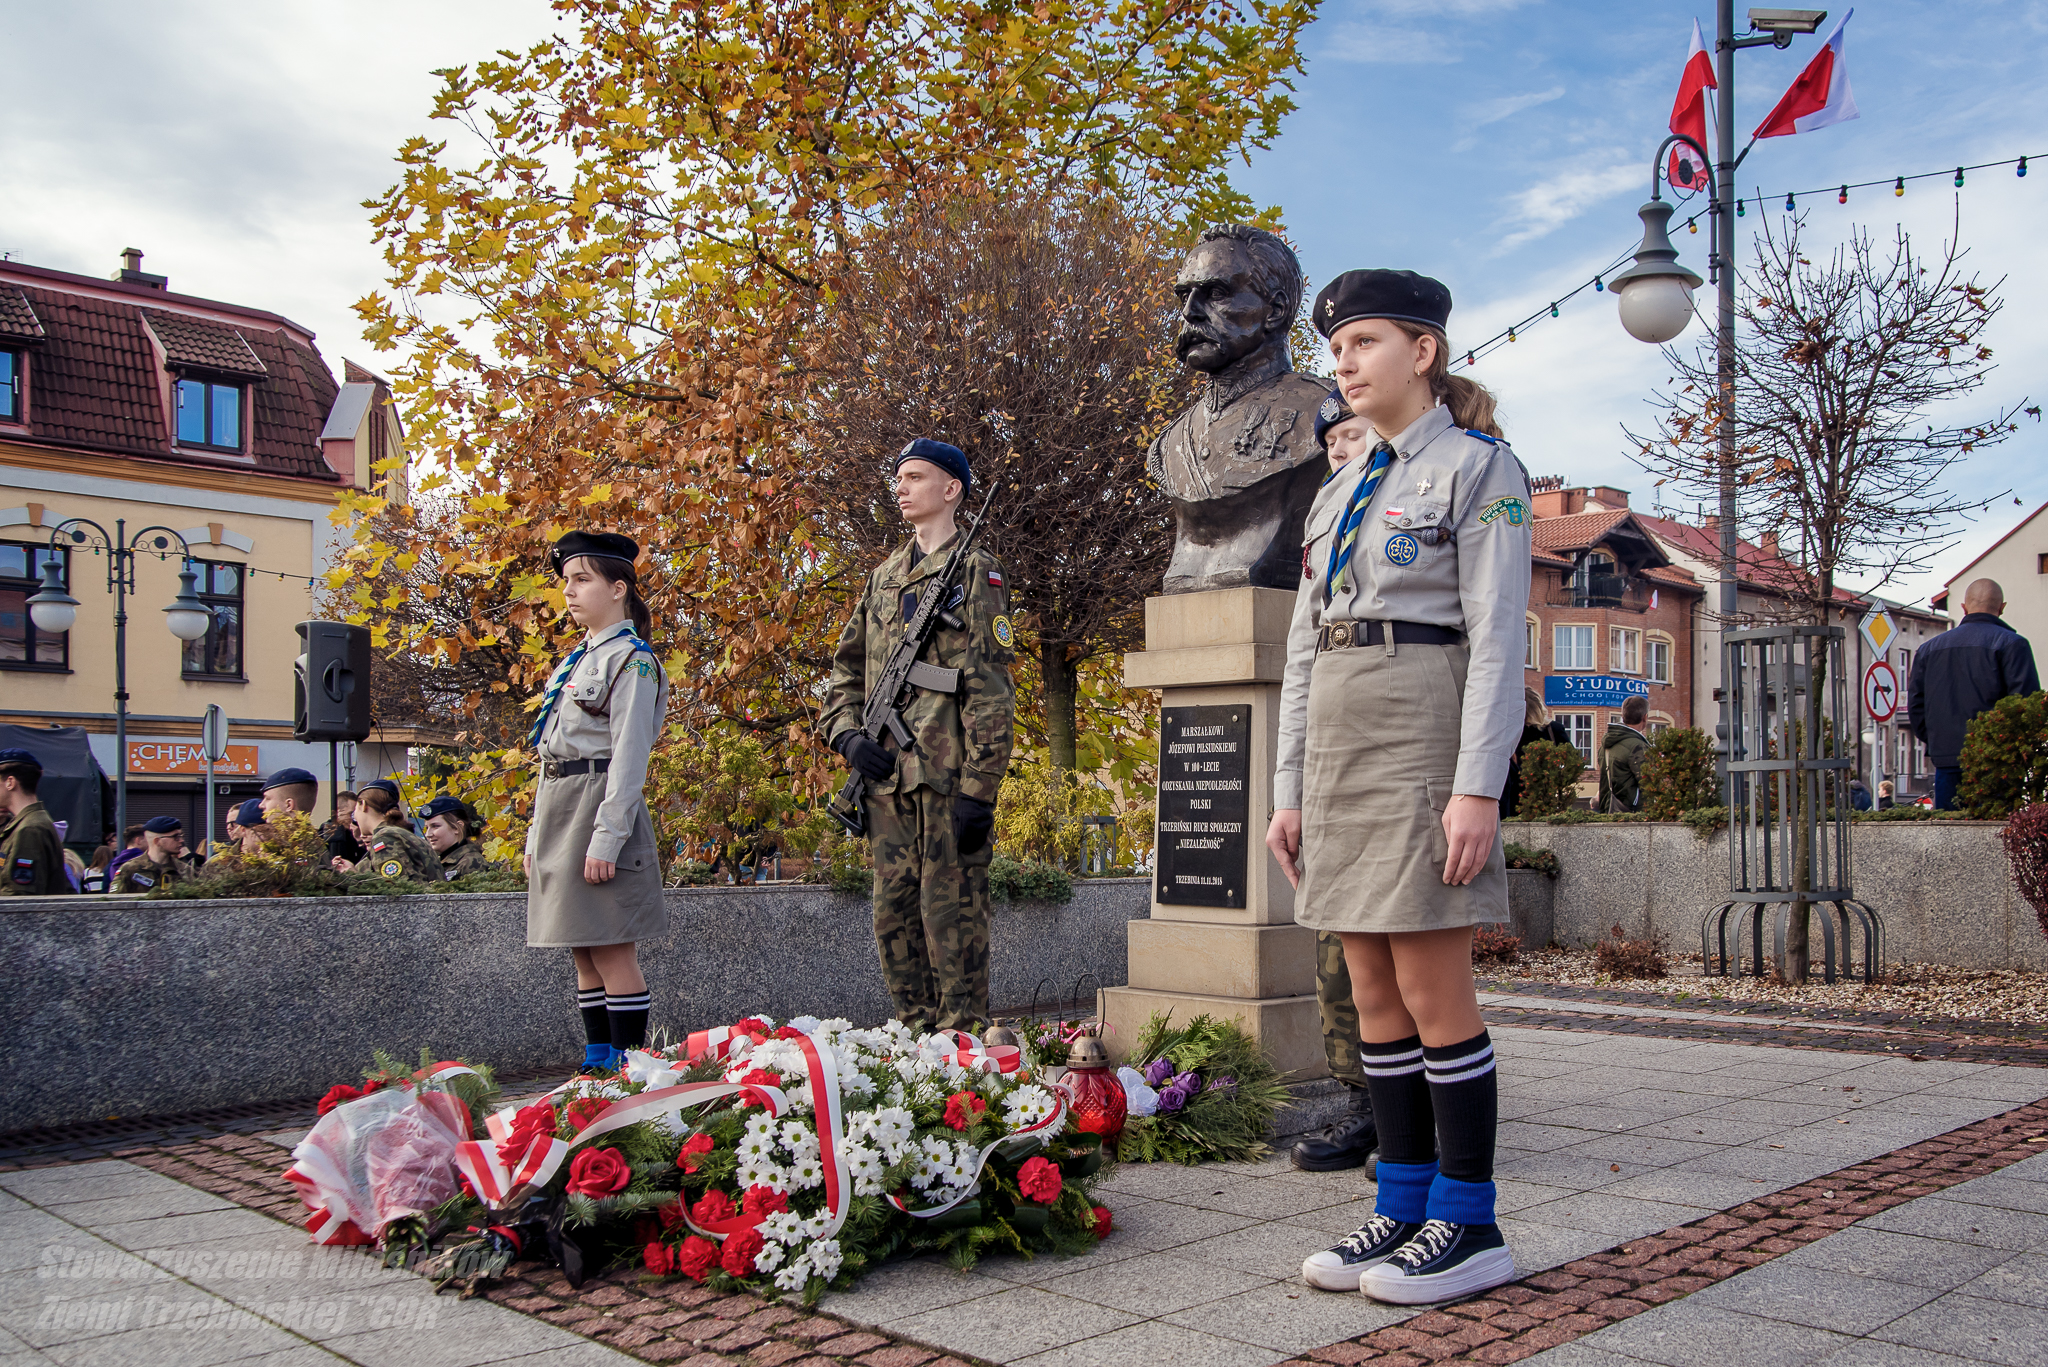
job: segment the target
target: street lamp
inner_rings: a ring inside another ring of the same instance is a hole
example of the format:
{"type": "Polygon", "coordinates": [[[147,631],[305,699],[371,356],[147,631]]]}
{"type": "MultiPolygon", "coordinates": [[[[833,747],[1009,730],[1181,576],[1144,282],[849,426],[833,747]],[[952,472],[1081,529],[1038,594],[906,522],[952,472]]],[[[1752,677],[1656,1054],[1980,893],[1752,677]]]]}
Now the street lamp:
{"type": "MultiPolygon", "coordinates": [[[[1630,335],[1643,342],[1659,345],[1683,333],[1695,313],[1692,293],[1704,282],[1699,275],[1677,261],[1678,253],[1670,240],[1667,225],[1675,207],[1662,200],[1653,168],[1652,199],[1638,210],[1644,227],[1643,239],[1635,254],[1633,264],[1608,281],[1608,289],[1616,294],[1621,321],[1630,335]]],[[[1692,141],[1675,137],[1666,139],[1666,148],[1674,141],[1692,141]]],[[[1664,148],[1659,149],[1658,157],[1660,165],[1664,148]]]]}
{"type": "Polygon", "coordinates": [[[27,603],[36,628],[57,636],[67,633],[75,623],[79,601],[67,592],[61,578],[63,564],[56,553],[61,541],[77,547],[92,542],[108,554],[107,585],[116,598],[116,745],[117,761],[115,834],[127,829],[127,784],[126,723],[127,719],[126,660],[127,596],[135,590],[135,559],[138,549],[167,555],[174,541],[186,567],[179,572],[179,592],[164,610],[167,629],[180,641],[198,640],[206,634],[212,617],[197,594],[197,573],[190,566],[190,547],[179,533],[163,527],[146,527],[129,536],[123,520],[117,520],[113,534],[89,518],[72,518],[54,528],[39,590],[27,603]]]}

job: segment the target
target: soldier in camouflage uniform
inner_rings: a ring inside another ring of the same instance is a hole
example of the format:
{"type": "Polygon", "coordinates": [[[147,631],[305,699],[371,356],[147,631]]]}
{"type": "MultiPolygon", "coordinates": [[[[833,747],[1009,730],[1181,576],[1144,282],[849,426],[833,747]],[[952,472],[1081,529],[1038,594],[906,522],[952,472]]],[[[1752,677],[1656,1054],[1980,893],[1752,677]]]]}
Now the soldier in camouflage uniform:
{"type": "Polygon", "coordinates": [[[820,732],[868,780],[867,819],[875,868],[874,921],[883,974],[899,1020],[916,1028],[969,1028],[988,1019],[988,876],[995,801],[1013,746],[1014,694],[1010,673],[1015,643],[1001,563],[979,544],[968,555],[952,607],[964,630],[941,625],[926,648],[924,663],[961,672],[957,694],[913,688],[901,709],[914,743],[904,752],[889,735],[872,742],[860,730],[867,680],[878,676],[903,637],[920,595],[935,583],[959,534],[954,517],[972,481],[964,452],[944,443],[922,439],[908,445],[896,460],[896,501],[916,534],[874,570],[838,643],[820,732]]]}
{"type": "Polygon", "coordinates": [[[436,853],[445,878],[452,880],[467,874],[492,868],[477,838],[482,824],[473,808],[458,798],[445,794],[434,799],[420,810],[426,840],[436,853]]]}
{"type": "Polygon", "coordinates": [[[359,797],[355,821],[366,851],[365,857],[351,865],[337,857],[332,863],[340,871],[374,872],[387,879],[412,881],[432,885],[446,880],[438,858],[426,842],[401,820],[398,801],[379,788],[365,788],[359,797]]]}

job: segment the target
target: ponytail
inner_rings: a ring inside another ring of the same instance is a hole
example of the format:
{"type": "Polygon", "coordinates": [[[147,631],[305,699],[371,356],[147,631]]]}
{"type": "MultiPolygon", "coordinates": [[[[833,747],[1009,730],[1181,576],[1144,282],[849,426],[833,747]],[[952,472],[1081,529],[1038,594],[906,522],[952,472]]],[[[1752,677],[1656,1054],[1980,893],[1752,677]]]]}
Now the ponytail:
{"type": "Polygon", "coordinates": [[[1496,400],[1489,390],[1474,380],[1449,374],[1450,350],[1445,332],[1433,327],[1396,320],[1395,325],[1413,341],[1427,335],[1435,341],[1434,356],[1426,377],[1435,398],[1449,408],[1454,425],[1462,429],[1475,430],[1497,439],[1504,435],[1498,426],[1496,400]]]}
{"type": "Polygon", "coordinates": [[[651,612],[641,595],[634,578],[629,577],[625,580],[628,589],[626,603],[627,610],[637,635],[644,640],[648,639],[651,629],[651,612]]]}

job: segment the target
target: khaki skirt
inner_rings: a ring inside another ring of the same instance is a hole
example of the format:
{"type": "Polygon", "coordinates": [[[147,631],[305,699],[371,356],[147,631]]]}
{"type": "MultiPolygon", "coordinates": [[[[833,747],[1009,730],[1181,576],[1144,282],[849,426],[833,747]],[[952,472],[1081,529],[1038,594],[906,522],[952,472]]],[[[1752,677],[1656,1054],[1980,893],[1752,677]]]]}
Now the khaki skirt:
{"type": "Polygon", "coordinates": [[[1305,749],[1301,880],[1294,919],[1319,931],[1384,933],[1432,930],[1509,920],[1504,857],[1498,834],[1485,866],[1469,885],[1451,886],[1441,881],[1448,852],[1441,820],[1452,791],[1457,766],[1468,646],[1402,644],[1391,657],[1380,645],[1330,651],[1318,656],[1311,676],[1305,749]]]}
{"type": "Polygon", "coordinates": [[[668,921],[651,822],[644,800],[634,804],[632,829],[618,859],[614,879],[598,885],[585,881],[583,871],[597,812],[604,799],[607,775],[587,773],[540,779],[533,823],[534,869],[529,891],[527,943],[532,947],[591,947],[641,941],[667,933],[668,921]]]}

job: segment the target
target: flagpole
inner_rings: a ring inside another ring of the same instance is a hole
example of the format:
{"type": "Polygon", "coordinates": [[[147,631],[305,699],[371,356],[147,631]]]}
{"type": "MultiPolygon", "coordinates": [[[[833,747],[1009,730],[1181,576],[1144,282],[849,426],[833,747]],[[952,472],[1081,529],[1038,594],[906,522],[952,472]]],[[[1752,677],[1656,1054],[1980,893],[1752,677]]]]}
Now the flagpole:
{"type": "MultiPolygon", "coordinates": [[[[1716,69],[1717,174],[1714,186],[1712,260],[1709,265],[1718,287],[1717,336],[1717,369],[1721,403],[1719,493],[1720,583],[1717,605],[1721,621],[1718,638],[1733,627],[1738,609],[1737,564],[1738,499],[1736,470],[1735,401],[1735,323],[1734,212],[1736,163],[1734,109],[1736,38],[1734,28],[1734,0],[1717,0],[1716,69]]],[[[1720,682],[1722,736],[1732,743],[1729,709],[1732,697],[1731,681],[1726,677],[1727,650],[1723,649],[1720,682]]]]}

